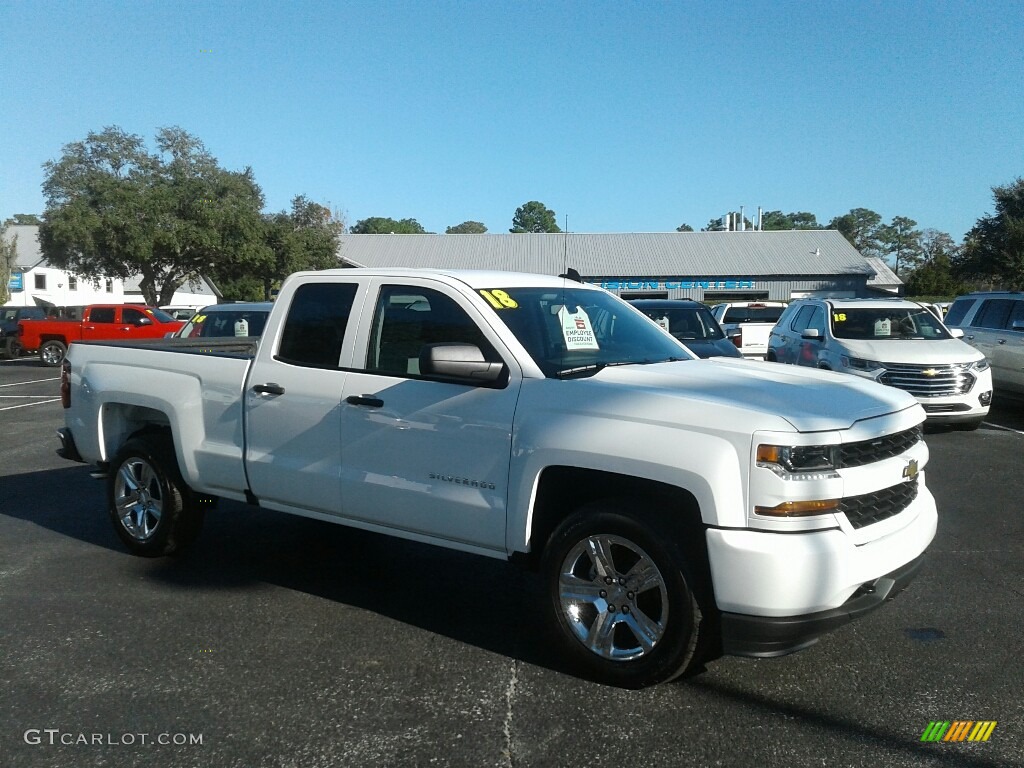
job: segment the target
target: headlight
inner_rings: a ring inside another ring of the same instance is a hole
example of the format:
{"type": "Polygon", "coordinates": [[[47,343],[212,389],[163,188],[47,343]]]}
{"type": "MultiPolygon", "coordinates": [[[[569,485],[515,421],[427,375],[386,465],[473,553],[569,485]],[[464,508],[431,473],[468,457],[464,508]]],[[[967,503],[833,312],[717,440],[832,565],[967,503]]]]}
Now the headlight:
{"type": "Polygon", "coordinates": [[[837,471],[839,446],[786,446],[762,444],[757,447],[756,466],[768,469],[785,480],[818,480],[838,477],[837,471]]]}
{"type": "Polygon", "coordinates": [[[846,356],[842,356],[841,361],[843,366],[851,369],[863,371],[871,371],[883,369],[884,367],[880,362],[864,359],[846,356]]]}
{"type": "Polygon", "coordinates": [[[990,365],[989,359],[985,358],[971,364],[971,369],[979,372],[984,371],[989,369],[990,365]]]}

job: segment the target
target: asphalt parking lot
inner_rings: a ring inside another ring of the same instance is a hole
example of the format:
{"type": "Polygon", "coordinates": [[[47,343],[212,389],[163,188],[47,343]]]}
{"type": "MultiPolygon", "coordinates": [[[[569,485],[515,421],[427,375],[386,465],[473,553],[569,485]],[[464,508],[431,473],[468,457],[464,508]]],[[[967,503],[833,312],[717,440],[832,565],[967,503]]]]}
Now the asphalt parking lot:
{"type": "Polygon", "coordinates": [[[212,512],[197,546],[183,558],[148,560],[127,555],[106,518],[103,485],[85,467],[58,458],[54,430],[63,424],[55,370],[24,360],[0,363],[0,766],[296,766],[618,766],[931,766],[975,768],[1024,765],[1024,660],[1024,404],[999,401],[978,432],[929,432],[928,482],[939,502],[940,528],[924,570],[911,587],[890,605],[826,637],[808,651],[775,660],[721,659],[695,678],[642,691],[612,689],[569,676],[551,654],[533,577],[503,563],[229,503],[212,512]],[[997,721],[988,742],[921,742],[930,721],[997,721]]]}

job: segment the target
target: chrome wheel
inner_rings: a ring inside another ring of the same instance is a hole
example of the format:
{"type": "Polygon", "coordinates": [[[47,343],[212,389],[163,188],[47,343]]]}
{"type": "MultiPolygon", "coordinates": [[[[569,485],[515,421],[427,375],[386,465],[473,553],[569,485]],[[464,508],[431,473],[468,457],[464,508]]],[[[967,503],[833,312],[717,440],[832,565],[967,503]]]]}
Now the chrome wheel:
{"type": "Polygon", "coordinates": [[[39,353],[41,362],[47,366],[53,367],[59,365],[63,360],[66,353],[66,346],[62,343],[58,341],[49,341],[40,346],[39,353]]]}
{"type": "Polygon", "coordinates": [[[124,529],[135,541],[146,541],[151,537],[160,523],[164,507],[164,498],[160,480],[154,468],[142,458],[134,457],[123,462],[118,469],[114,482],[114,502],[119,522],[124,529]]]}
{"type": "Polygon", "coordinates": [[[610,661],[626,661],[640,658],[651,652],[663,637],[668,621],[669,597],[665,579],[655,562],[640,546],[626,538],[617,535],[601,534],[589,536],[578,542],[563,559],[559,577],[559,603],[565,624],[570,628],[577,640],[593,654],[610,661]]]}

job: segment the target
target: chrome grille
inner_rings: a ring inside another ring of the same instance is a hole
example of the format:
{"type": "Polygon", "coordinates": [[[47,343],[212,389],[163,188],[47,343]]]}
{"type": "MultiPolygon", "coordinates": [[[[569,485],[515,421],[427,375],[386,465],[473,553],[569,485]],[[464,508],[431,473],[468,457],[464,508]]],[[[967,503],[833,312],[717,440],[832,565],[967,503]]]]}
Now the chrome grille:
{"type": "Polygon", "coordinates": [[[907,391],[917,397],[933,397],[965,394],[970,391],[977,379],[968,371],[968,365],[962,364],[919,365],[884,363],[886,370],[878,379],[881,383],[907,391]]]}
{"type": "Polygon", "coordinates": [[[904,431],[874,439],[851,443],[840,446],[839,467],[846,468],[863,466],[894,457],[902,454],[922,439],[924,433],[920,425],[904,431]]]}
{"type": "Polygon", "coordinates": [[[876,492],[842,499],[837,509],[846,515],[853,528],[858,529],[876,523],[894,516],[905,510],[918,496],[918,480],[914,479],[876,492]]]}

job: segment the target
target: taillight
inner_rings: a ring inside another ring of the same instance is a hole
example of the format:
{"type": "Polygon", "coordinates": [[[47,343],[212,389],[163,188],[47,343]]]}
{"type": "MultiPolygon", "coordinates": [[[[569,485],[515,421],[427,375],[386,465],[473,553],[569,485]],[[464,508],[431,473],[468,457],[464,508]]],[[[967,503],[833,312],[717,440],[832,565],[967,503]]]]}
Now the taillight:
{"type": "Polygon", "coordinates": [[[739,330],[732,338],[734,345],[738,348],[742,348],[742,330],[739,330]]]}
{"type": "Polygon", "coordinates": [[[62,407],[66,409],[70,408],[71,404],[70,377],[71,371],[71,366],[69,361],[65,359],[62,365],[60,381],[60,392],[62,407]]]}

